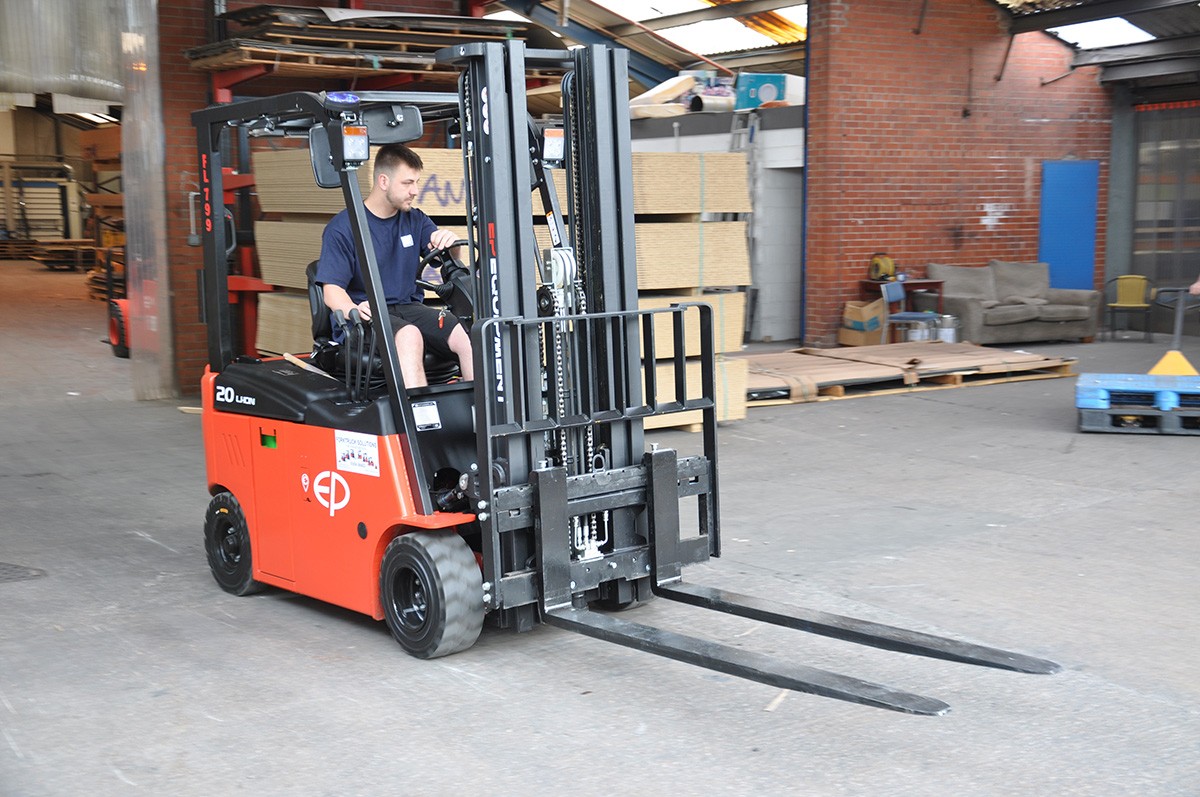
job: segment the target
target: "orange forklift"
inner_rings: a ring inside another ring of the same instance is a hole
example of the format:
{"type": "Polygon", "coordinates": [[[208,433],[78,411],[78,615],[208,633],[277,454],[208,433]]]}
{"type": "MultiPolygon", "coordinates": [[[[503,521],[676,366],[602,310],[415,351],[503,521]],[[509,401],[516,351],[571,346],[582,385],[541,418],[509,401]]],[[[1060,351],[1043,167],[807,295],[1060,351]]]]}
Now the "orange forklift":
{"type": "Polygon", "coordinates": [[[215,106],[196,112],[204,220],[203,298],[211,359],[201,386],[209,504],[204,542],[214,578],[223,590],[242,596],[263,585],[293,591],[383,620],[406,652],[425,659],[471,648],[485,623],[522,632],[544,623],[760,682],[909,713],[940,714],[949,708],[942,701],[639,623],[615,612],[657,597],[891,650],[1025,672],[1051,673],[1059,666],[1042,659],[684,583],[683,568],[720,555],[713,318],[705,303],[638,310],[626,51],[596,45],[565,51],[536,50],[513,41],[446,47],[436,58],[460,69],[459,92],[294,93],[215,106]],[[234,130],[241,146],[256,135],[306,138],[316,186],[341,191],[350,216],[373,319],[330,317],[309,274],[314,344],[311,354],[283,359],[238,354],[228,300],[229,229],[222,221],[222,167],[234,130]],[[430,385],[408,389],[403,382],[357,179],[375,144],[417,140],[427,125],[442,125],[462,149],[468,222],[466,263],[442,250],[426,258],[443,279],[426,287],[472,330],[475,380],[455,381],[442,364],[427,362],[430,385]],[[645,419],[685,412],[702,417],[702,453],[684,457],[646,442],[645,419]],[[562,75],[562,122],[539,125],[525,108],[528,73],[562,75]],[[698,375],[689,373],[682,346],[656,343],[666,329],[677,343],[691,336],[701,341],[698,375]],[[561,207],[553,172],[563,171],[567,206],[561,207]]]}

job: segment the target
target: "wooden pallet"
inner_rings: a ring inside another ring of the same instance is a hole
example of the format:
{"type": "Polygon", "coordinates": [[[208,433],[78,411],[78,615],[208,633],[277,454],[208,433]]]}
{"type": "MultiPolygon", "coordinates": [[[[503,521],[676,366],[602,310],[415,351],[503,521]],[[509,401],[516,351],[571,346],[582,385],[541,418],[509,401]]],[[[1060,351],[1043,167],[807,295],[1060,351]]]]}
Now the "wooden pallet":
{"type": "Polygon", "coordinates": [[[952,344],[937,342],[919,342],[830,349],[800,349],[770,354],[749,355],[748,406],[765,406],[961,387],[1074,376],[1074,359],[1000,350],[969,344],[952,344]]]}
{"type": "Polygon", "coordinates": [[[442,72],[446,75],[456,74],[458,70],[438,66],[432,53],[410,53],[368,50],[338,50],[327,48],[289,45],[246,39],[233,39],[187,52],[193,69],[205,71],[222,71],[243,66],[259,65],[272,67],[273,74],[292,77],[349,77],[375,75],[382,71],[420,73],[442,72]]]}
{"type": "Polygon", "coordinates": [[[0,260],[23,260],[30,259],[33,255],[38,245],[35,240],[21,239],[0,239],[0,260]]]}

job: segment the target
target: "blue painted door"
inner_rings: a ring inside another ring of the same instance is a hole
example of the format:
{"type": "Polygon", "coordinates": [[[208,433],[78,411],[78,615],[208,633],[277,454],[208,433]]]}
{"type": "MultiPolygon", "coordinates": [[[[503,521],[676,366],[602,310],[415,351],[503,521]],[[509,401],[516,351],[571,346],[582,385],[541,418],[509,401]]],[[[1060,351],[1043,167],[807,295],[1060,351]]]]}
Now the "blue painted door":
{"type": "Polygon", "coordinates": [[[1096,239],[1099,161],[1093,160],[1043,161],[1042,185],[1039,228],[1039,260],[1049,264],[1050,285],[1056,288],[1091,289],[1095,283],[1095,243],[1096,239]]]}

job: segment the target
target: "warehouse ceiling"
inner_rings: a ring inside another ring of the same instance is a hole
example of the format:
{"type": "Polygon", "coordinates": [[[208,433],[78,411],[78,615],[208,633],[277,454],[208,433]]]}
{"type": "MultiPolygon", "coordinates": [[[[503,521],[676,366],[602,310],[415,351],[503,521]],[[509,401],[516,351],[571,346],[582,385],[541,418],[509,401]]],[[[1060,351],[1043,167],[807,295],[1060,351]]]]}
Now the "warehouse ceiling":
{"type": "MultiPolygon", "coordinates": [[[[804,73],[807,3],[790,0],[657,0],[648,3],[631,0],[496,0],[486,4],[486,11],[512,11],[563,37],[569,43],[614,42],[632,50],[631,75],[645,87],[666,79],[682,69],[711,68],[732,71],[804,73]],[[760,46],[737,46],[743,39],[732,25],[760,35],[760,46]],[[723,42],[715,48],[705,48],[705,41],[723,42]]],[[[1127,84],[1139,88],[1200,84],[1200,4],[1195,0],[991,0],[1010,17],[1010,32],[1017,34],[1039,31],[1058,37],[1076,49],[1073,66],[1100,66],[1102,82],[1127,84]]],[[[914,11],[919,21],[935,11],[929,0],[920,0],[914,11]]]]}
{"type": "Polygon", "coordinates": [[[630,75],[646,89],[675,76],[680,70],[709,68],[731,73],[741,70],[804,74],[807,4],[804,0],[657,0],[645,3],[639,0],[497,0],[486,5],[486,12],[510,11],[534,22],[574,44],[615,43],[631,50],[630,75]]]}

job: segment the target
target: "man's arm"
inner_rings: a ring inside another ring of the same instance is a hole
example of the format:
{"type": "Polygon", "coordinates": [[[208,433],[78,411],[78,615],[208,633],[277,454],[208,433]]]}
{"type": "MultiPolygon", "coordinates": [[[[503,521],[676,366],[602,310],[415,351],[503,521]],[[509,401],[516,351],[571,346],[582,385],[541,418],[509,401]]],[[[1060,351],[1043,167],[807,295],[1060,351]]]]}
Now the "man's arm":
{"type": "Polygon", "coordinates": [[[324,304],[332,312],[339,309],[347,317],[350,310],[358,307],[364,318],[370,318],[369,304],[365,301],[357,305],[346,289],[353,276],[353,264],[356,257],[353,242],[346,228],[349,224],[340,213],[327,224],[322,236],[322,247],[315,280],[321,285],[324,304]]]}
{"type": "Polygon", "coordinates": [[[368,300],[356,304],[343,287],[326,282],[322,287],[324,302],[331,312],[341,310],[344,316],[348,316],[350,310],[357,308],[364,319],[371,319],[371,313],[368,300]]]}

